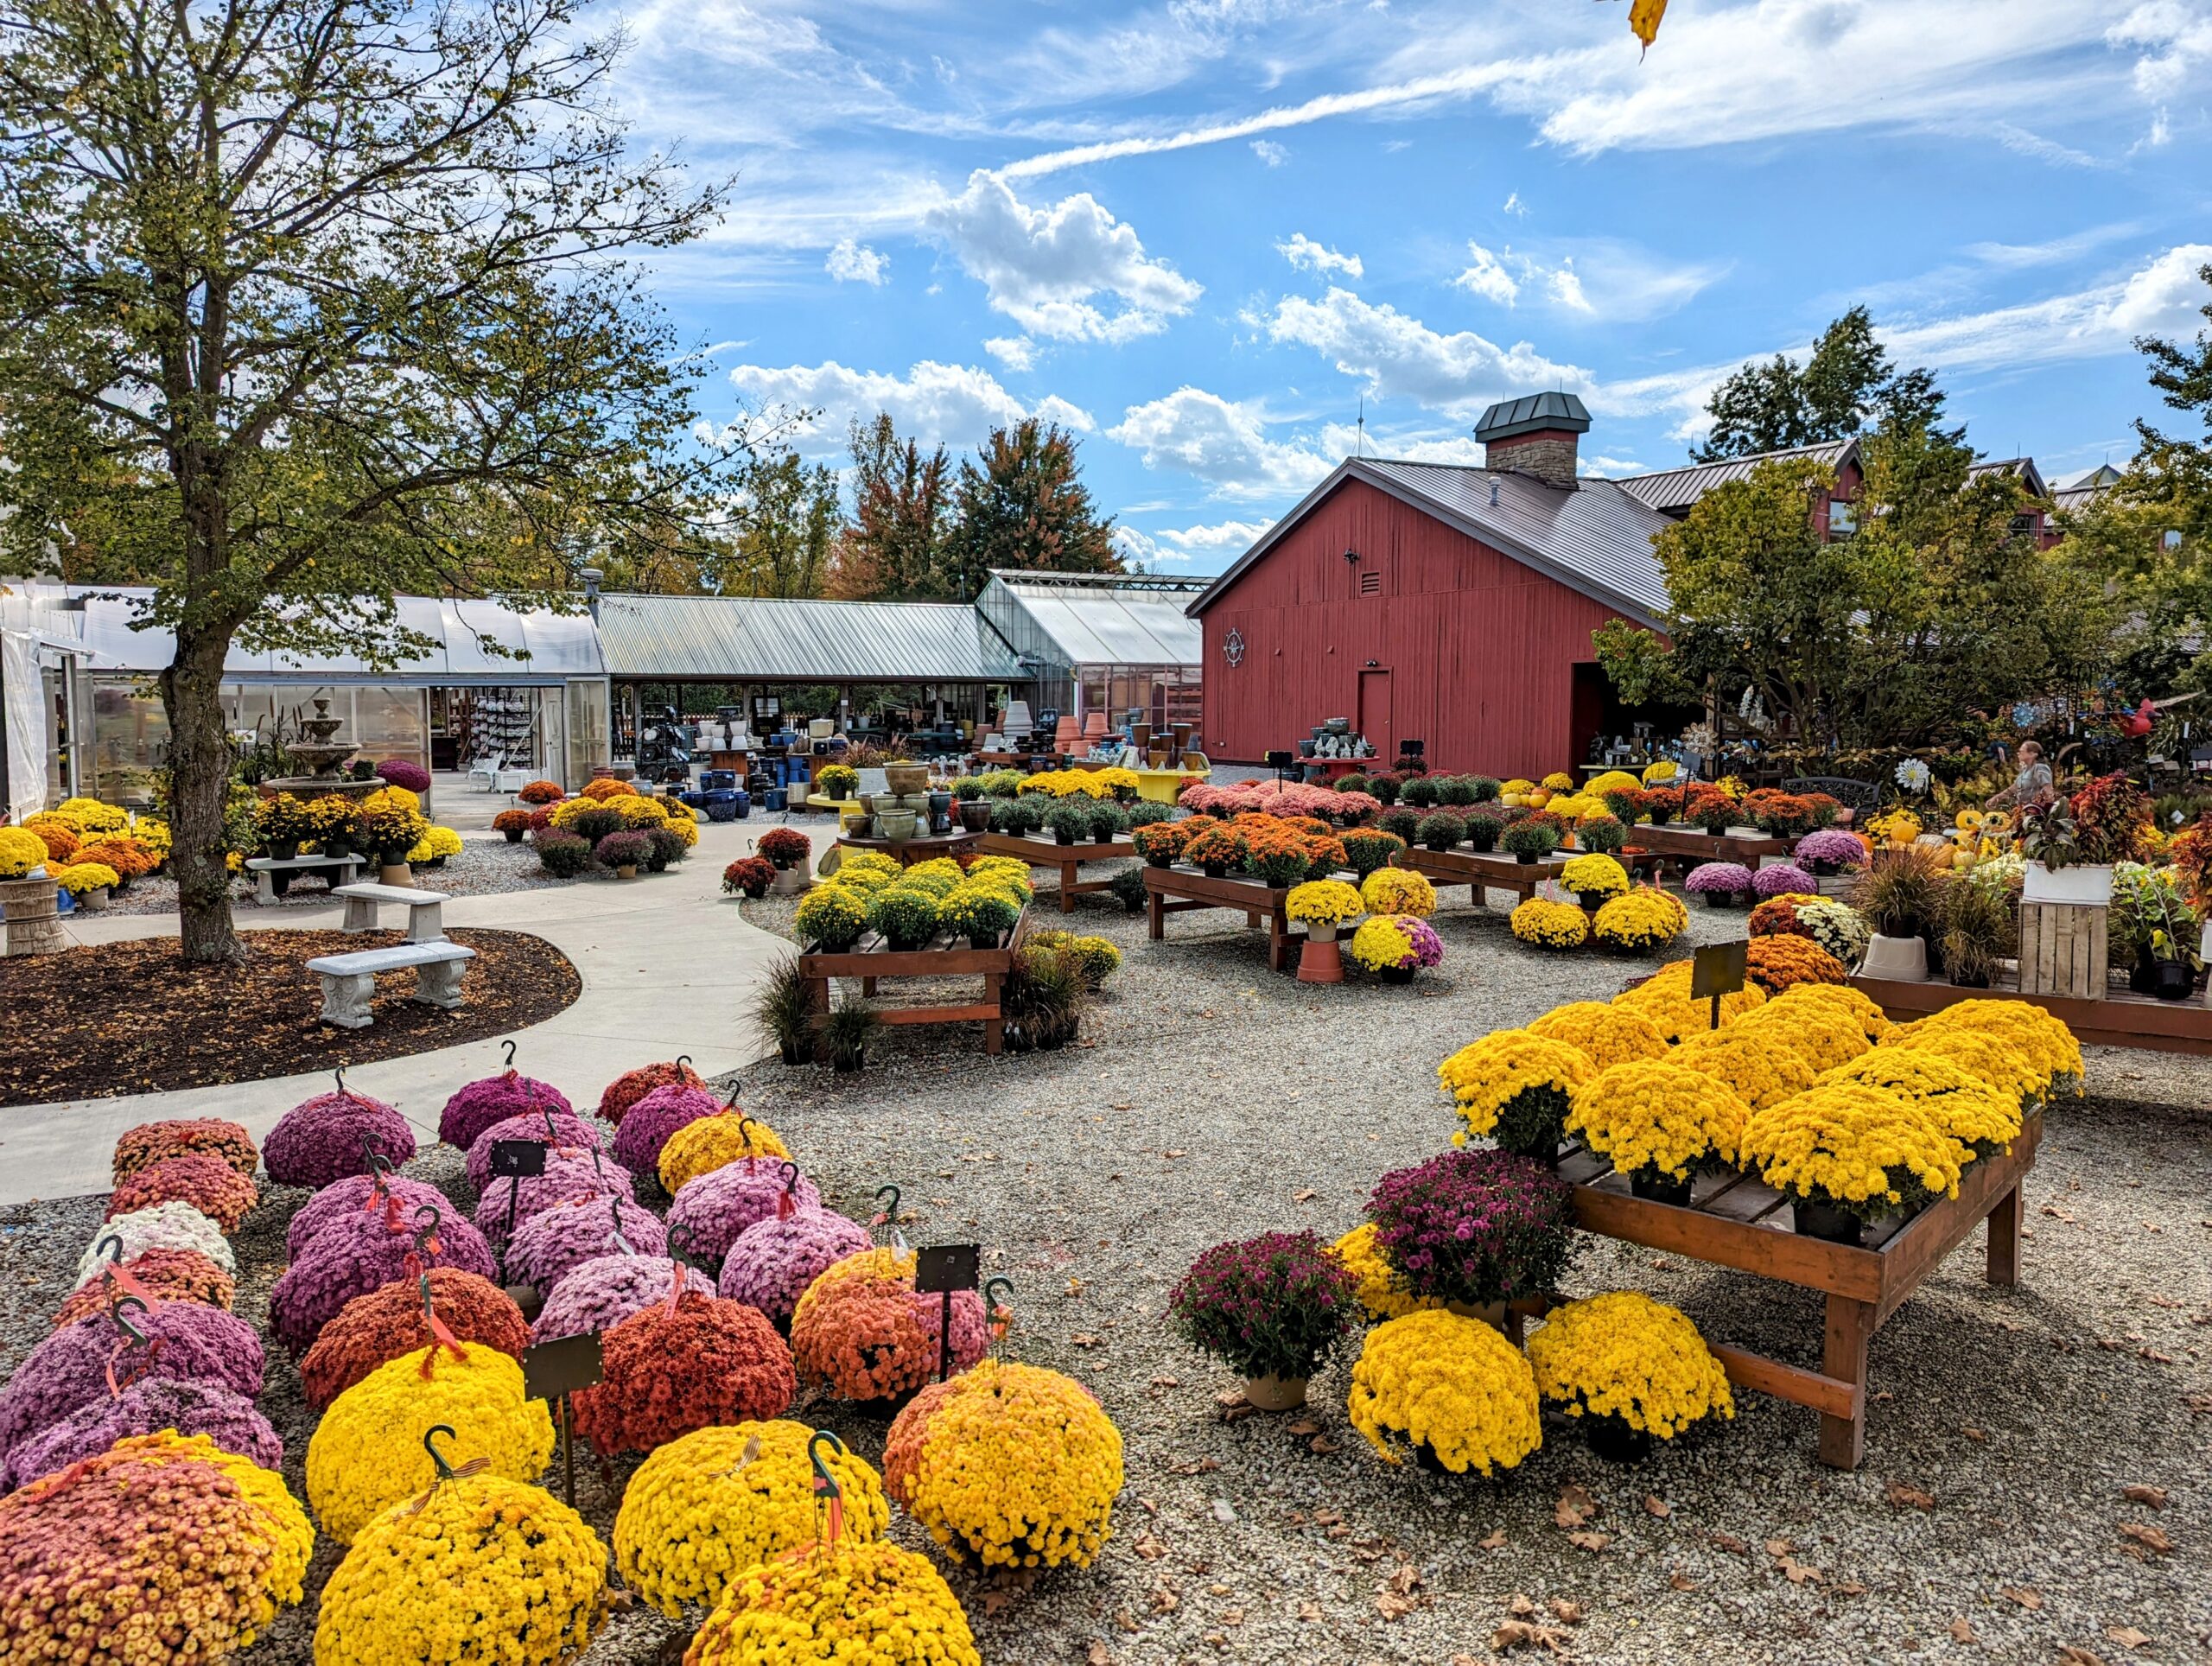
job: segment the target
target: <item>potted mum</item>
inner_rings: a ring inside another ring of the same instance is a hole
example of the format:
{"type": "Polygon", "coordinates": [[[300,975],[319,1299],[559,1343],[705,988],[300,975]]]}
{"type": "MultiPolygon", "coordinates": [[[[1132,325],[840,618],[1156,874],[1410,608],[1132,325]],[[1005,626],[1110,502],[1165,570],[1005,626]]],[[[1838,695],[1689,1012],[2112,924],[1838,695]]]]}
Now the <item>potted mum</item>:
{"type": "Polygon", "coordinates": [[[1308,1383],[1355,1326],[1359,1311],[1357,1281],[1313,1232],[1265,1234],[1249,1240],[1221,1243],[1203,1252],[1170,1295],[1169,1317],[1174,1329],[1190,1345],[1217,1358],[1244,1380],[1245,1398],[1259,1410],[1291,1410],[1305,1404],[1308,1383]]]}
{"type": "Polygon", "coordinates": [[[1195,829],[1194,823],[1186,822],[1156,822],[1136,828],[1132,835],[1133,847],[1147,865],[1162,868],[1171,868],[1191,840],[1195,829]]]}
{"type": "Polygon", "coordinates": [[[1613,1462],[1636,1462],[1649,1453],[1655,1440],[1669,1440],[1709,1415],[1733,1418],[1735,1408],[1725,1370],[1686,1315],[1638,1292],[1614,1292],[1566,1304],[1553,1310],[1526,1345],[1529,1360],[1542,1399],[1581,1425],[1593,1453],[1613,1462]]]}
{"type": "Polygon", "coordinates": [[[922,890],[896,885],[877,893],[867,906],[868,924],[887,940],[893,951],[916,951],[926,946],[939,929],[938,901],[922,890]]]}
{"type": "Polygon", "coordinates": [[[1834,830],[1819,830],[1808,834],[1799,840],[1793,853],[1796,861],[1815,876],[1831,876],[1847,869],[1854,870],[1866,865],[1866,849],[1860,841],[1851,834],[1834,830]]]}
{"type": "Polygon", "coordinates": [[[1382,1176],[1369,1202],[1376,1250],[1417,1300],[1440,1300],[1452,1310],[1503,1329],[1508,1302],[1551,1291],[1567,1268],[1573,1250],[1571,1190],[1542,1164],[1504,1150],[1458,1149],[1382,1176]]]}
{"type": "Polygon", "coordinates": [[[827,884],[813,889],[798,906],[794,924],[802,943],[810,944],[816,953],[843,953],[856,944],[870,924],[868,906],[851,890],[841,885],[827,884]]]}
{"type": "Polygon", "coordinates": [[[1409,984],[1417,970],[1439,964],[1443,956],[1440,940],[1427,921],[1415,916],[1376,914],[1363,923],[1351,938],[1351,951],[1355,963],[1388,984],[1409,984]]]}
{"type": "Polygon", "coordinates": [[[651,841],[643,830],[623,830],[609,834],[599,841],[594,851],[596,860],[604,866],[613,869],[619,880],[633,880],[638,877],[639,868],[648,861],[652,854],[651,841]]]}
{"type": "Polygon", "coordinates": [[[1586,1080],[1573,1093],[1564,1128],[1629,1179],[1634,1196],[1687,1207],[1697,1173],[1732,1164],[1751,1108],[1719,1077],[1665,1058],[1620,1061],[1586,1080]]]}
{"type": "Polygon", "coordinates": [[[1684,892],[1701,898],[1709,908],[1730,907],[1753,892],[1754,876],[1747,867],[1736,862],[1703,862],[1689,872],[1683,882],[1684,892]]]}
{"type": "MultiPolygon", "coordinates": [[[[1554,1160],[1572,1091],[1595,1072],[1591,1059],[1578,1047],[1516,1028],[1497,1031],[1459,1050],[1439,1065],[1439,1078],[1466,1126],[1452,1137],[1460,1145],[1471,1135],[1491,1137],[1504,1149],[1554,1160]]],[[[1577,925],[1583,924],[1580,910],[1566,910],[1577,925]]]]}
{"type": "Polygon", "coordinates": [[[1083,805],[1070,800],[1063,800],[1052,806],[1044,819],[1056,843],[1065,846],[1080,843],[1090,830],[1090,817],[1088,810],[1083,805]]]}
{"type": "Polygon", "coordinates": [[[1955,1194],[1964,1149],[1922,1101],[1847,1079],[1827,1083],[1753,1111],[1746,1120],[1740,1153],[1742,1164],[1791,1199],[1797,1233],[1846,1244],[1859,1244],[1866,1222],[1916,1211],[1939,1195],[1955,1194]]]}
{"type": "Polygon", "coordinates": [[[833,802],[842,803],[849,799],[859,785],[859,773],[848,765],[832,763],[823,766],[816,773],[814,784],[821,789],[823,796],[833,802]]]}
{"type": "Polygon", "coordinates": [[[1378,829],[1360,829],[1346,831],[1340,841],[1348,865],[1363,883],[1374,873],[1393,865],[1405,849],[1404,843],[1394,835],[1378,829]]]}
{"type": "Polygon", "coordinates": [[[1335,983],[1343,982],[1342,956],[1336,940],[1338,929],[1344,920],[1359,915],[1365,909],[1358,890],[1340,880],[1319,880],[1298,884],[1290,889],[1284,903],[1287,919],[1306,925],[1306,937],[1297,976],[1302,982],[1335,983]]]}
{"type": "Polygon", "coordinates": [[[1495,851],[1507,823],[1499,815],[1478,806],[1465,820],[1466,840],[1473,851],[1486,854],[1495,851]]]}
{"type": "Polygon", "coordinates": [[[1230,865],[1242,862],[1245,855],[1244,840],[1233,828],[1217,820],[1200,830],[1186,843],[1181,853],[1183,861],[1197,866],[1210,878],[1225,878],[1230,865]]]}
{"type": "Polygon", "coordinates": [[[1686,819],[1694,822],[1710,836],[1724,836],[1734,823],[1736,805],[1727,794],[1713,786],[1688,788],[1683,811],[1686,819]]]}
{"type": "Polygon", "coordinates": [[[806,888],[809,881],[806,870],[812,846],[807,835],[788,827],[776,827],[761,835],[755,847],[757,855],[766,860],[776,872],[771,888],[777,895],[795,893],[806,888]]]}
{"type": "Polygon", "coordinates": [[[1560,843],[1559,830],[1549,821],[1531,817],[1513,823],[1503,830],[1500,842],[1521,865],[1533,865],[1555,849],[1560,843]]]}
{"type": "Polygon", "coordinates": [[[1466,822],[1452,811],[1439,810],[1422,817],[1417,826],[1418,841],[1429,850],[1440,853],[1448,851],[1465,839],[1466,822]]]}
{"type": "MultiPolygon", "coordinates": [[[[509,844],[518,843],[531,830],[532,818],[531,811],[517,808],[499,811],[493,819],[493,830],[502,834],[509,844]]],[[[325,851],[328,854],[328,841],[325,840],[325,851]]]]}
{"type": "Polygon", "coordinates": [[[1585,912],[1594,912],[1611,899],[1625,894],[1630,887],[1627,874],[1619,862],[1609,855],[1592,853],[1568,860],[1560,870],[1560,882],[1573,892],[1585,912]]]}
{"type": "Polygon", "coordinates": [[[766,895],[775,877],[776,871],[771,863],[758,856],[737,858],[724,868],[721,884],[725,893],[741,893],[747,898],[757,900],[766,895]]]}

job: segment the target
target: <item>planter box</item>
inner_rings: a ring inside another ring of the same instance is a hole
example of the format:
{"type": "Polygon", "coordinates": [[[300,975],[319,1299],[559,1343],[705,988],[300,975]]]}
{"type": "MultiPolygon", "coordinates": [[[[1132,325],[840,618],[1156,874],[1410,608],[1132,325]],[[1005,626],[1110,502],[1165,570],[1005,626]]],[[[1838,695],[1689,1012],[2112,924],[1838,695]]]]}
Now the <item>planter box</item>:
{"type": "Polygon", "coordinates": [[[2020,916],[2019,986],[2022,993],[2100,1000],[2107,994],[2107,907],[2101,905],[2023,900],[2020,916]]]}
{"type": "Polygon", "coordinates": [[[2109,905],[2113,886],[2113,868],[2103,865],[2078,865],[2054,870],[2039,862],[2027,863],[2023,885],[2022,902],[2071,905],[2102,907],[2109,905]]]}

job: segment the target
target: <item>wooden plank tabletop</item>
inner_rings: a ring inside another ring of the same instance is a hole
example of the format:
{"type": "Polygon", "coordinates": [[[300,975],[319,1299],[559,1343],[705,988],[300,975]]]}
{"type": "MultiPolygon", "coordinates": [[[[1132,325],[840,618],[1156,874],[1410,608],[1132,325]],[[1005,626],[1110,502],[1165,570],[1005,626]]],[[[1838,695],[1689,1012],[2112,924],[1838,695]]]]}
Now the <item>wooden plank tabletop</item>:
{"type": "Polygon", "coordinates": [[[1967,999],[2008,999],[2029,1002],[2064,1021],[2080,1043],[2197,1054],[2212,1054],[2212,1011],[2199,996],[2186,1002],[2164,1002],[2115,987],[2102,998],[2090,999],[2024,993],[2015,988],[1976,989],[1957,986],[1941,980],[1912,982],[1853,976],[1848,980],[1897,1022],[1910,1022],[1967,999]]]}

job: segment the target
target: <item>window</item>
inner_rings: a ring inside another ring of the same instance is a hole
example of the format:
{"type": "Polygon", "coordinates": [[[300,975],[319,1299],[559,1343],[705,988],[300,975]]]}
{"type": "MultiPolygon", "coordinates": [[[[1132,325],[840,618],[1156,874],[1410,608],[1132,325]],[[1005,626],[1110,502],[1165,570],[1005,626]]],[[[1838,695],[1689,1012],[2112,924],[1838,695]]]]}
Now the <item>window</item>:
{"type": "Polygon", "coordinates": [[[1380,594],[1380,572],[1370,569],[1360,572],[1358,582],[1358,593],[1362,595],[1376,595],[1380,594]]]}
{"type": "Polygon", "coordinates": [[[1831,537],[1848,537],[1856,531],[1856,506],[1849,500],[1832,499],[1829,506],[1828,517],[1828,528],[1831,537]]]}

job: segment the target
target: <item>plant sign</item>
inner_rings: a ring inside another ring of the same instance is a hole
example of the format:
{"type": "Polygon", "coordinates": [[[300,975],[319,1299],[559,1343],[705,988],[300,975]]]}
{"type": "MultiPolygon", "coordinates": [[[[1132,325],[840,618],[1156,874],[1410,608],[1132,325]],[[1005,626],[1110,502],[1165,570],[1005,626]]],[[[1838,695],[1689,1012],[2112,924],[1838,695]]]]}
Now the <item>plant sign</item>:
{"type": "Polygon", "coordinates": [[[603,1374],[601,1335],[593,1332],[550,1340],[525,1349],[519,1360],[524,1374],[525,1398],[554,1400],[557,1407],[564,1466],[564,1502],[574,1507],[574,1453],[569,1396],[601,1383],[603,1374]]]}
{"type": "MultiPolygon", "coordinates": [[[[495,1141],[492,1148],[490,1171],[493,1178],[510,1178],[511,1186],[506,1225],[506,1241],[512,1238],[518,1211],[520,1179],[540,1177],[544,1172],[548,1151],[547,1144],[533,1139],[495,1141]]],[[[499,1256],[499,1269],[504,1285],[505,1250],[504,1243],[499,1256]]]]}
{"type": "Polygon", "coordinates": [[[1719,1029],[1720,998],[1741,989],[1745,982],[1748,942],[1739,941],[1698,947],[1694,951],[1691,992],[1692,999],[1711,998],[1711,1029],[1719,1029]]]}
{"type": "Polygon", "coordinates": [[[939,1382],[949,1377],[950,1360],[950,1333],[952,1301],[955,1292],[976,1290],[980,1275],[980,1245],[972,1243],[925,1246],[918,1250],[914,1286],[918,1294],[940,1294],[942,1301],[940,1339],[939,1382]]]}

